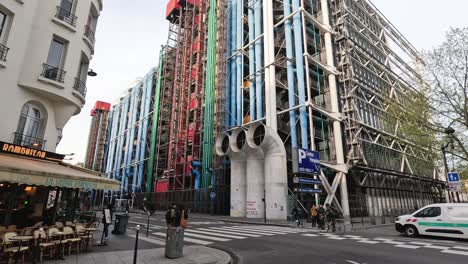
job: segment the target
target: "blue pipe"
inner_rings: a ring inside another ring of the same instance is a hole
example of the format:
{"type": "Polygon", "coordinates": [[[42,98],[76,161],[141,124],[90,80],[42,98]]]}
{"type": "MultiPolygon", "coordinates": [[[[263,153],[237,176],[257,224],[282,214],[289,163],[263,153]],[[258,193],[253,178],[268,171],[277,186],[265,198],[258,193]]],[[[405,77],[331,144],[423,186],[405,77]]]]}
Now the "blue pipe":
{"type": "MultiPolygon", "coordinates": [[[[256,68],[255,66],[256,76],[256,86],[255,84],[256,91],[255,96],[256,94],[256,108],[257,120],[263,118],[263,99],[262,82],[263,84],[262,76],[263,78],[262,71],[262,53],[263,43],[262,45],[263,39],[258,39],[255,44],[255,60],[256,68]]],[[[255,21],[254,20],[255,35],[255,39],[262,34],[262,12],[260,2],[260,0],[255,0],[254,9],[254,15],[255,21]]]]}
{"type": "MultiPolygon", "coordinates": [[[[230,64],[231,64],[231,100],[231,109],[230,113],[231,117],[231,122],[230,126],[232,127],[236,126],[237,121],[236,120],[236,95],[237,85],[236,80],[237,76],[236,71],[237,73],[236,61],[234,57],[232,57],[236,50],[236,48],[232,48],[231,58],[230,64]]],[[[231,28],[232,40],[231,38],[232,45],[233,47],[237,47],[236,43],[237,43],[236,39],[237,35],[236,31],[237,27],[237,0],[232,0],[232,11],[231,24],[232,22],[231,28]]]]}
{"type": "MultiPolygon", "coordinates": [[[[146,119],[144,109],[144,105],[147,95],[147,91],[146,86],[142,86],[142,93],[140,105],[140,118],[139,116],[140,125],[138,126],[137,137],[137,141],[135,153],[135,162],[139,162],[140,158],[141,142],[145,140],[146,136],[146,132],[144,138],[142,138],[143,130],[143,122],[142,118],[146,119]]],[[[133,188],[132,187],[133,192],[137,192],[140,188],[138,183],[141,172],[141,168],[139,164],[134,167],[133,188]]]]}
{"type": "MultiPolygon", "coordinates": [[[[305,105],[305,84],[304,61],[303,55],[302,26],[301,15],[299,11],[293,17],[294,34],[295,48],[296,66],[297,80],[298,89],[299,105],[305,105]]],[[[300,121],[301,133],[301,144],[302,148],[308,148],[308,122],[307,118],[306,107],[304,106],[299,108],[300,121]]],[[[292,0],[292,6],[294,11],[299,10],[299,0],[292,0]]]]}
{"type": "Polygon", "coordinates": [[[195,189],[199,189],[200,187],[200,183],[201,175],[199,170],[194,168],[202,168],[202,163],[198,161],[192,161],[191,164],[192,169],[191,170],[192,174],[196,175],[195,176],[195,189]]]}
{"type": "MultiPolygon", "coordinates": [[[[132,175],[132,168],[131,164],[133,151],[133,147],[135,127],[134,125],[135,123],[137,111],[137,105],[138,89],[141,89],[137,86],[135,86],[132,91],[130,98],[131,102],[130,107],[130,111],[131,115],[128,123],[129,125],[129,130],[127,134],[126,147],[125,153],[126,155],[124,162],[124,166],[126,174],[128,178],[132,175]]],[[[133,179],[132,184],[136,183],[135,182],[135,176],[133,173],[133,179]]],[[[134,191],[134,187],[132,187],[132,191],[134,191]]]]}
{"type": "MultiPolygon", "coordinates": [[[[250,110],[250,114],[251,120],[255,119],[256,112],[255,105],[256,107],[255,96],[255,85],[254,81],[255,71],[255,47],[253,42],[249,47],[249,92],[250,110]]],[[[254,16],[253,18],[254,13],[252,4],[253,0],[249,0],[248,9],[248,14],[249,36],[249,42],[253,41],[255,37],[254,20],[254,16]]]]}
{"type": "MultiPolygon", "coordinates": [[[[288,95],[289,107],[292,108],[296,105],[295,94],[294,67],[291,61],[294,55],[292,40],[292,35],[291,22],[289,18],[285,22],[285,36],[286,44],[287,66],[288,95]]],[[[297,136],[296,121],[296,114],[295,109],[289,112],[291,135],[291,144],[292,148],[297,148],[298,144],[297,136]]],[[[285,0],[283,5],[284,9],[284,16],[286,17],[291,14],[290,0],[285,0]]]]}
{"type": "MultiPolygon", "coordinates": [[[[226,81],[226,88],[225,99],[226,103],[225,120],[225,124],[228,128],[231,124],[231,114],[230,116],[231,106],[230,93],[232,88],[231,87],[231,59],[230,61],[228,58],[226,70],[227,68],[226,81]]],[[[231,0],[228,0],[227,15],[227,33],[226,31],[227,37],[227,57],[230,57],[232,53],[231,34],[232,34],[231,30],[232,10],[232,5],[231,0]]]]}
{"type": "Polygon", "coordinates": [[[236,89],[237,99],[236,111],[237,121],[237,126],[243,125],[242,124],[243,115],[242,111],[243,99],[242,89],[243,83],[242,85],[243,73],[242,74],[243,66],[243,57],[241,52],[243,40],[243,24],[242,20],[243,10],[243,0],[237,0],[237,12],[236,16],[237,22],[236,27],[237,25],[237,34],[236,38],[237,46],[237,54],[236,59],[237,69],[236,74],[237,72],[237,82],[236,80],[237,85],[236,89]]]}

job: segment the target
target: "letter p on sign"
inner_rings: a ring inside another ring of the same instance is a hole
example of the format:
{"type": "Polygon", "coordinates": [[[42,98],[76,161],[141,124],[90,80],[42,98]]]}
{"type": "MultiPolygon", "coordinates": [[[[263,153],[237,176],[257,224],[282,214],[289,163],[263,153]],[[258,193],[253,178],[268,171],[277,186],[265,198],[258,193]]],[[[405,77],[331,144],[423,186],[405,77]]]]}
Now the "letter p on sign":
{"type": "Polygon", "coordinates": [[[303,159],[305,159],[307,156],[306,150],[305,152],[303,149],[298,149],[299,156],[298,161],[300,163],[302,163],[303,159]]]}

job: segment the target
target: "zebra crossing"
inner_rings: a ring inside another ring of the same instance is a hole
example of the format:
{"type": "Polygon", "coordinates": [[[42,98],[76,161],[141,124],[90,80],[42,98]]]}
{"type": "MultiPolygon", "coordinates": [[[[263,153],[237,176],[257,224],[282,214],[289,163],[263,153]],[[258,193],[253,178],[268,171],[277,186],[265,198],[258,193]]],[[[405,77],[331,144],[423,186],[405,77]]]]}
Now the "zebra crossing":
{"type": "MultiPolygon", "coordinates": [[[[244,225],[224,225],[226,226],[205,227],[189,228],[184,231],[184,242],[193,244],[208,245],[219,242],[225,242],[235,240],[242,240],[251,238],[255,238],[290,234],[303,233],[311,230],[298,229],[287,227],[264,226],[244,225]]],[[[145,239],[147,242],[158,245],[164,245],[165,241],[166,233],[161,230],[152,230],[151,225],[150,226],[150,237],[145,239]]],[[[136,227],[129,227],[133,229],[136,227]]],[[[133,234],[131,237],[135,237],[133,234]]]]}

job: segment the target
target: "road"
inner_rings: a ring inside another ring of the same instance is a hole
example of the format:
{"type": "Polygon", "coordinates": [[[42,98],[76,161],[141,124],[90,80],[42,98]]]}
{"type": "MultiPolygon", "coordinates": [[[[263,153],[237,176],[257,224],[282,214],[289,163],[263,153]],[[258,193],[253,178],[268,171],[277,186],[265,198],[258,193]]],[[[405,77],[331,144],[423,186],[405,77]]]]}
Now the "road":
{"type": "MultiPolygon", "coordinates": [[[[457,241],[433,238],[422,238],[412,239],[401,236],[393,231],[392,227],[369,229],[337,235],[328,233],[322,233],[312,229],[302,229],[282,227],[240,224],[229,223],[220,221],[212,221],[190,218],[189,227],[185,233],[185,243],[202,245],[225,250],[233,254],[239,263],[254,264],[267,263],[339,263],[350,264],[398,263],[445,264],[468,263],[468,241],[457,241]]],[[[141,240],[153,247],[164,247],[165,225],[164,218],[160,215],[152,217],[150,222],[149,237],[145,237],[146,231],[146,216],[132,216],[128,234],[133,237],[137,224],[141,224],[142,234],[141,240]]]]}

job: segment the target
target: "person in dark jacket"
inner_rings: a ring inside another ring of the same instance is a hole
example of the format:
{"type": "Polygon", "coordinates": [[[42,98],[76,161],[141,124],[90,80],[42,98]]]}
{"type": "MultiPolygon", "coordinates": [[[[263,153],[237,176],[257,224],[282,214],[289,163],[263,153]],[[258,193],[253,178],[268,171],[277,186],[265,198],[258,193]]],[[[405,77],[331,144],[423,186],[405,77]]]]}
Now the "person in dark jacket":
{"type": "Polygon", "coordinates": [[[325,210],[322,205],[319,205],[319,208],[317,210],[317,220],[318,228],[320,229],[324,229],[325,219],[325,210]]]}
{"type": "Polygon", "coordinates": [[[112,222],[112,217],[113,211],[112,204],[108,204],[107,208],[110,212],[110,220],[111,221],[107,222],[105,212],[105,210],[103,210],[103,216],[102,223],[104,224],[103,233],[104,231],[105,240],[108,240],[108,232],[109,226],[112,222]]]}
{"type": "Polygon", "coordinates": [[[187,219],[188,219],[188,214],[187,209],[186,211],[183,205],[182,205],[178,207],[177,206],[176,204],[172,204],[169,208],[166,213],[166,222],[168,226],[173,227],[179,227],[181,222],[182,212],[183,210],[184,212],[184,218],[187,219]]]}

